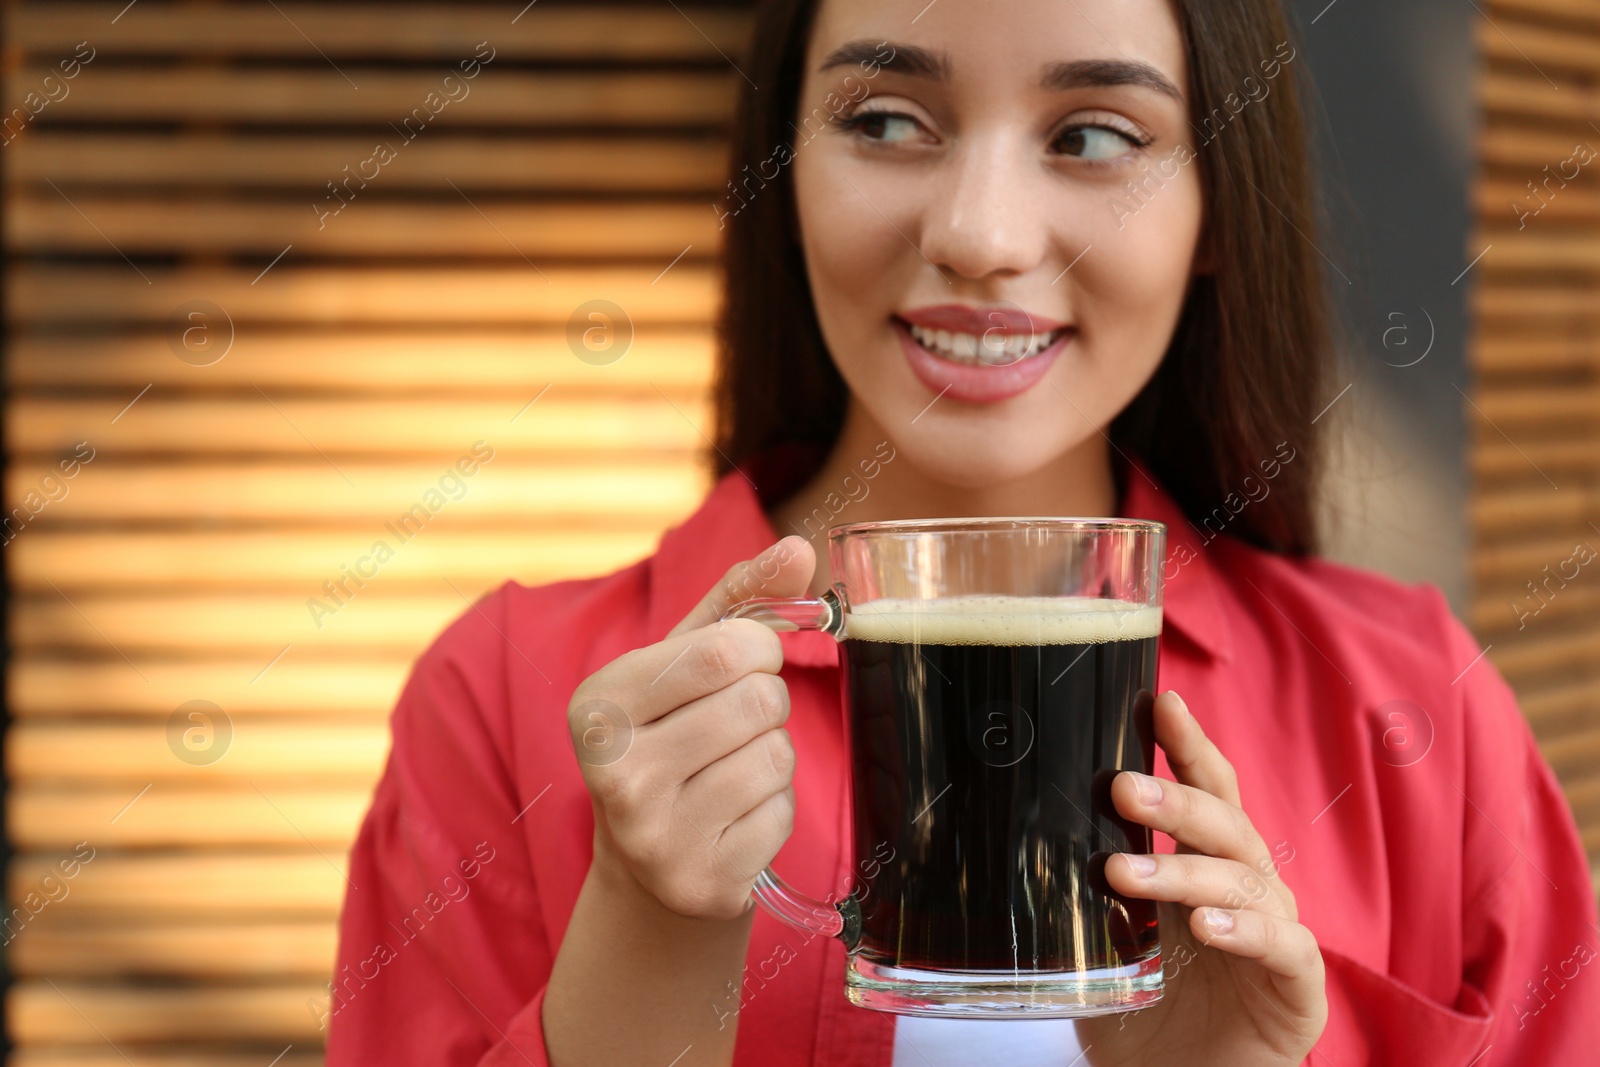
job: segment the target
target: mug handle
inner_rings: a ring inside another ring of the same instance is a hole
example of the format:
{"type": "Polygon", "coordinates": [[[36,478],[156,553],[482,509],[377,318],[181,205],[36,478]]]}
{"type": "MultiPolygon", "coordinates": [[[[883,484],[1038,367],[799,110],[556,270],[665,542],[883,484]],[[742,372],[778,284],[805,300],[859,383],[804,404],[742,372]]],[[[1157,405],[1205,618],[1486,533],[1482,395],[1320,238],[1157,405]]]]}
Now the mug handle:
{"type": "MultiPolygon", "coordinates": [[[[769,865],[757,876],[753,888],[754,899],[776,918],[802,931],[838,938],[852,952],[860,941],[862,923],[859,905],[853,894],[839,902],[830,904],[796,891],[779,877],[769,865]]],[[[776,631],[807,630],[824,632],[842,641],[845,625],[844,603],[831,588],[819,598],[752,598],[735,605],[722,616],[722,621],[744,618],[753,619],[776,631]]]]}

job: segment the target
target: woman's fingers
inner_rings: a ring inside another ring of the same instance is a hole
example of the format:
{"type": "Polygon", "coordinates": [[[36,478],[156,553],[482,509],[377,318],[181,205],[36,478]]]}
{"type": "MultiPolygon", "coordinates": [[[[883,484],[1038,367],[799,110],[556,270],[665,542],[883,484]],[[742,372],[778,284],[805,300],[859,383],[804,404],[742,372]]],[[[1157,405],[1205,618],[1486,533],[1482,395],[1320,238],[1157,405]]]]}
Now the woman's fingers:
{"type": "MultiPolygon", "coordinates": [[[[581,719],[596,712],[624,718],[629,728],[636,729],[665,716],[689,702],[720,690],[752,672],[778,673],[783,663],[782,645],[775,631],[755,620],[737,619],[673,635],[655,644],[627,652],[580,684],[569,706],[569,717],[581,719]]],[[[584,724],[574,720],[575,738],[584,724]]]]}
{"type": "Polygon", "coordinates": [[[790,700],[786,682],[781,676],[757,671],[747,675],[720,690],[692,701],[638,730],[635,740],[641,752],[648,752],[656,763],[651,772],[666,782],[684,782],[758,736],[785,724],[790,714],[790,700]]]}
{"type": "Polygon", "coordinates": [[[575,742],[600,730],[629,733],[696,699],[721,689],[755,670],[776,674],[782,667],[782,645],[774,631],[753,619],[722,620],[721,616],[734,604],[753,597],[804,595],[814,568],[815,555],[806,539],[790,534],[753,559],[735,565],[660,642],[625,653],[583,682],[569,704],[569,719],[575,742]]]}
{"type": "Polygon", "coordinates": [[[1236,806],[1242,806],[1236,773],[1232,765],[1203,731],[1177,692],[1170,689],[1157,697],[1152,710],[1156,743],[1160,745],[1176,780],[1211,794],[1236,806]]]}
{"type": "Polygon", "coordinates": [[[731,918],[744,913],[750,882],[773,857],[792,829],[794,749],[785,729],[771,730],[712,764],[680,786],[651,787],[635,780],[629,792],[612,800],[624,815],[610,823],[611,834],[639,881],[667,907],[684,915],[731,918]]]}
{"type": "Polygon", "coordinates": [[[712,763],[689,779],[678,792],[676,803],[678,811],[709,838],[716,839],[731,825],[774,795],[790,787],[796,762],[793,743],[786,729],[773,729],[753,739],[734,752],[712,763]]]}
{"type": "Polygon", "coordinates": [[[1215,906],[1228,909],[1259,908],[1275,914],[1285,914],[1284,902],[1272,884],[1257,871],[1240,862],[1193,854],[1163,854],[1147,855],[1122,853],[1107,860],[1105,875],[1112,888],[1125,896],[1176,903],[1192,908],[1215,906]]]}
{"type": "MultiPolygon", "coordinates": [[[[1155,736],[1177,781],[1128,772],[1116,775],[1111,790],[1114,807],[1126,818],[1174,837],[1179,850],[1172,854],[1112,856],[1104,868],[1107,881],[1119,893],[1189,908],[1188,923],[1195,941],[1223,953],[1258,962],[1265,973],[1252,977],[1245,969],[1234,972],[1266,1000],[1262,1013],[1274,1029],[1283,1024],[1300,1036],[1291,1057],[1297,1063],[1327,1022],[1323,959],[1313,933],[1299,922],[1294,896],[1280,878],[1267,845],[1242,807],[1235,769],[1200,728],[1173,690],[1158,696],[1153,713],[1155,736]]],[[[1287,1030],[1280,1035],[1292,1045],[1287,1030]]]]}
{"type": "Polygon", "coordinates": [[[1200,908],[1191,913],[1189,923],[1192,934],[1202,945],[1257,961],[1271,974],[1285,1011],[1304,1019],[1316,1018],[1325,1010],[1324,987],[1324,963],[1315,937],[1308,928],[1292,920],[1259,911],[1200,908]]]}
{"type": "Polygon", "coordinates": [[[790,786],[768,798],[733,822],[725,831],[718,843],[719,848],[742,878],[754,879],[761,869],[769,865],[793,829],[795,813],[794,787],[790,786]]]}
{"type": "Polygon", "coordinates": [[[749,907],[750,882],[787,838],[793,817],[792,777],[796,754],[783,726],[790,710],[787,689],[780,675],[784,652],[777,633],[754,619],[722,619],[730,606],[757,596],[793,596],[805,593],[815,565],[814,551],[804,537],[785,537],[752,560],[735,565],[661,641],[620,655],[583,680],[568,703],[568,725],[583,777],[597,810],[596,849],[613,850],[636,880],[673,912],[704,918],[733,918],[749,907]]]}
{"type": "Polygon", "coordinates": [[[1237,806],[1198,788],[1130,771],[1118,774],[1112,783],[1111,796],[1118,812],[1130,820],[1172,836],[1180,846],[1201,854],[1239,861],[1277,878],[1267,845],[1244,811],[1237,806]]]}
{"type": "Polygon", "coordinates": [[[672,636],[717,623],[725,612],[735,604],[756,597],[805,596],[815,565],[815,553],[809,541],[798,535],[787,535],[750,560],[735,564],[724,576],[668,634],[672,636]]]}

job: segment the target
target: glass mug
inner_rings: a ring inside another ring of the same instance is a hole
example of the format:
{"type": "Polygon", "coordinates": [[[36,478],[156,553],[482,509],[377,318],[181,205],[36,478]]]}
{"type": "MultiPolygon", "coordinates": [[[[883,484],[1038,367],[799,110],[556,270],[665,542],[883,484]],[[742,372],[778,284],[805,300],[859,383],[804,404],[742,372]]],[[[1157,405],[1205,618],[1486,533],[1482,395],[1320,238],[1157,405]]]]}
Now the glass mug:
{"type": "Polygon", "coordinates": [[[1083,1017],[1137,1009],[1161,999],[1163,982],[1156,902],[1117,895],[1104,880],[1104,864],[1111,852],[1152,852],[1151,831],[1118,815],[1110,800],[1110,782],[1121,769],[1153,773],[1152,705],[1156,691],[1165,525],[1130,519],[985,518],[855,523],[829,529],[832,586],[819,598],[755,598],[736,604],[723,618],[752,618],[778,630],[820,630],[842,643],[842,698],[850,733],[854,887],[845,900],[826,904],[795,891],[768,868],[757,878],[753,895],[777,917],[805,931],[839,938],[847,948],[846,995],[856,1005],[901,1014],[985,1018],[1083,1017]]]}

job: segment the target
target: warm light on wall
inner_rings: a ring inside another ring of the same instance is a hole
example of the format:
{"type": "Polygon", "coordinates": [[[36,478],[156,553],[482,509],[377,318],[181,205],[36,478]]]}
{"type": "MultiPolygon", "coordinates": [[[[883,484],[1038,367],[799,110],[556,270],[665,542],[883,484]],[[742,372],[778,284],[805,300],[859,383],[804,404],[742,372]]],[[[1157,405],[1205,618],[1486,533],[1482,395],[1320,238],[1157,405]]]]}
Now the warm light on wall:
{"type": "Polygon", "coordinates": [[[723,56],[740,52],[749,19],[737,9],[542,4],[524,12],[488,5],[121,2],[7,5],[7,100],[17,101],[79,49],[69,91],[5,137],[9,318],[6,502],[21,507],[5,544],[13,657],[7,685],[11,904],[9,1021],[21,1065],[173,1062],[315,1065],[323,1038],[315,1008],[331,970],[346,854],[388,749],[387,717],[415,655],[480,595],[510,578],[530,585],[610,571],[649,554],[661,529],[691,512],[705,491],[718,223],[714,211],[738,76],[723,56]],[[352,179],[383,141],[400,143],[392,158],[352,179]],[[59,864],[82,842],[90,857],[66,879],[59,864]],[[413,112],[438,89],[450,102],[413,112]],[[86,442],[69,478],[60,464],[86,442]]]}

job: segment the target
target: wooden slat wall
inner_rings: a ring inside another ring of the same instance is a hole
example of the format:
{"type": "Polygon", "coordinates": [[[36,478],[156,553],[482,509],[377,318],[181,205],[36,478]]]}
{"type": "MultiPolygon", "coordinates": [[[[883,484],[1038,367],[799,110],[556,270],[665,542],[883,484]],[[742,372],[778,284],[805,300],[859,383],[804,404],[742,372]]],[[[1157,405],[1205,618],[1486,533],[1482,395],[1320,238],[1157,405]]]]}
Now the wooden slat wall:
{"type": "Polygon", "coordinates": [[[8,1027],[25,1067],[209,1064],[320,1064],[321,1033],[311,1007],[330,971],[345,854],[386,752],[386,715],[416,652],[471,600],[511,574],[528,583],[608,570],[649,552],[658,533],[701,498],[719,191],[748,15],[732,4],[507,3],[4,3],[4,109],[46,90],[58,96],[0,146],[5,191],[7,507],[43,486],[66,485],[2,548],[11,585],[7,749],[10,902],[65,884],[9,941],[8,1027]],[[311,207],[394,130],[484,40],[495,57],[324,226],[311,207]],[[596,297],[626,308],[638,333],[626,356],[606,366],[579,360],[567,344],[568,316],[596,297]],[[235,729],[227,756],[207,766],[185,763],[168,747],[168,719],[189,700],[214,701],[235,729]],[[231,316],[235,342],[219,363],[197,367],[176,357],[170,339],[175,308],[207,299],[231,316]],[[496,454],[408,544],[384,531],[481,438],[496,454]],[[347,605],[315,627],[305,602],[381,537],[398,551],[347,605]],[[94,52],[62,95],[46,77],[85,42],[94,52]],[[95,857],[64,884],[45,880],[80,841],[95,857]],[[45,481],[81,440],[95,458],[62,484],[45,481]]]}
{"type": "Polygon", "coordinates": [[[1476,268],[1475,396],[1466,413],[1473,428],[1475,630],[1512,685],[1573,805],[1593,865],[1600,872],[1600,571],[1600,6],[1592,0],[1492,0],[1476,29],[1483,58],[1481,174],[1477,189],[1478,230],[1468,257],[1489,249],[1476,268]]]}

